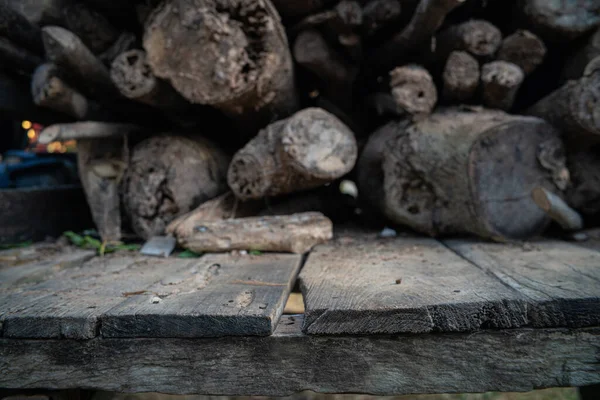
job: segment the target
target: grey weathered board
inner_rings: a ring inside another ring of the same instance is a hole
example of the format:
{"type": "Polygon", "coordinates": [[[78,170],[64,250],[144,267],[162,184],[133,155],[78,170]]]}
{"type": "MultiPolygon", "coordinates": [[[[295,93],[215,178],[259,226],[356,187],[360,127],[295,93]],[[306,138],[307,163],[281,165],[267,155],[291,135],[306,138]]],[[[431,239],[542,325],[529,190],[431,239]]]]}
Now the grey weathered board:
{"type": "MultiPolygon", "coordinates": [[[[563,244],[552,253],[551,257],[565,260],[572,257],[572,265],[555,261],[563,267],[548,268],[543,276],[539,275],[539,286],[547,280],[551,286],[563,281],[564,289],[552,292],[547,296],[533,296],[523,287],[512,285],[491,270],[502,271],[503,265],[478,266],[486,260],[480,257],[469,257],[457,241],[449,243],[458,252],[465,255],[466,259],[436,240],[421,238],[378,239],[367,235],[355,235],[341,238],[312,250],[300,276],[300,283],[306,305],[304,331],[310,334],[353,334],[475,331],[486,328],[514,328],[526,326],[598,326],[600,312],[598,274],[600,263],[600,253],[563,244]],[[550,310],[556,310],[560,315],[550,315],[550,310]],[[546,310],[546,315],[538,314],[538,310],[546,310]],[[572,297],[566,298],[567,290],[572,297]]],[[[505,272],[514,265],[513,272],[524,268],[527,275],[528,264],[521,262],[522,248],[508,245],[487,244],[482,246],[496,246],[502,254],[505,272]]],[[[551,262],[542,251],[528,259],[532,262],[551,262]]],[[[546,244],[548,249],[555,244],[546,244]]]]}
{"type": "Polygon", "coordinates": [[[191,337],[235,334],[239,335],[270,334],[277,319],[299,268],[300,256],[281,255],[247,256],[241,262],[228,255],[208,256],[199,259],[155,258],[121,253],[91,260],[69,268],[58,268],[36,265],[3,269],[0,273],[7,283],[0,288],[0,319],[3,336],[15,338],[53,338],[90,339],[102,333],[112,337],[124,336],[173,337],[180,335],[191,337]],[[230,285],[243,292],[255,293],[257,283],[270,274],[277,278],[277,285],[264,286],[256,297],[249,296],[241,306],[238,299],[232,296],[233,304],[223,301],[224,294],[231,294],[230,285]],[[172,321],[182,317],[188,324],[186,330],[172,321]],[[215,259],[226,267],[214,269],[215,259]],[[249,321],[256,322],[256,326],[244,330],[249,321]],[[35,279],[27,279],[27,273],[34,273],[35,279]],[[216,305],[213,301],[222,301],[228,305],[216,305]],[[253,307],[254,301],[268,300],[253,307]],[[243,312],[242,305],[253,312],[243,312]],[[244,264],[238,269],[232,267],[239,263],[244,264]],[[255,268],[245,268],[246,262],[255,268]],[[107,329],[101,329],[105,321],[107,329]],[[223,294],[219,299],[217,293],[223,294]]]}
{"type": "Polygon", "coordinates": [[[539,327],[567,326],[572,327],[600,326],[600,252],[581,246],[560,241],[542,241],[530,242],[525,245],[516,245],[455,240],[445,241],[448,246],[512,290],[522,295],[527,306],[527,319],[532,326],[539,327]]]}
{"type": "Polygon", "coordinates": [[[180,394],[243,395],[285,396],[303,390],[331,393],[369,393],[381,395],[399,395],[403,394],[502,391],[528,391],[536,388],[562,386],[582,386],[600,382],[600,328],[488,330],[476,333],[436,333],[419,335],[331,336],[303,335],[300,330],[302,316],[284,316],[274,334],[267,337],[234,337],[191,339],[111,339],[97,338],[85,341],[0,339],[0,388],[31,388],[62,389],[79,387],[120,392],[156,392],[180,394]]]}

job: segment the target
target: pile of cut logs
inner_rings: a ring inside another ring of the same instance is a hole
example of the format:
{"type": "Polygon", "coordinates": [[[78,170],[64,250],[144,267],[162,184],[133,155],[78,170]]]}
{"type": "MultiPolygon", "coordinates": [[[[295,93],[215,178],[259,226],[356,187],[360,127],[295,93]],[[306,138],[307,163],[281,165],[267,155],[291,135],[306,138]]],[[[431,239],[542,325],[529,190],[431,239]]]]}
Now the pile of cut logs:
{"type": "Polygon", "coordinates": [[[571,232],[593,224],[600,210],[600,8],[599,0],[565,1],[523,0],[1,0],[0,5],[1,81],[6,88],[31,88],[1,102],[5,111],[32,113],[47,126],[39,141],[77,140],[81,180],[98,230],[105,241],[118,241],[131,232],[144,239],[159,235],[174,235],[181,246],[197,251],[247,249],[302,252],[331,236],[332,223],[383,221],[430,235],[471,234],[498,241],[523,240],[544,232],[551,224],[571,232]]]}

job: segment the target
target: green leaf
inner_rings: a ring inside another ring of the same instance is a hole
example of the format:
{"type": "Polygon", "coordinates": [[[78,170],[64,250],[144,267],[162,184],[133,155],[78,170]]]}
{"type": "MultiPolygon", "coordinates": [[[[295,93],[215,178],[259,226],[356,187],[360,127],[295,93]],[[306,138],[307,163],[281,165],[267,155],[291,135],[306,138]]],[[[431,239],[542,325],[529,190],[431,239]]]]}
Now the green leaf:
{"type": "Polygon", "coordinates": [[[261,251],[257,250],[251,250],[248,252],[251,256],[252,255],[258,256],[264,254],[261,251]]]}
{"type": "Polygon", "coordinates": [[[63,233],[64,236],[68,238],[73,245],[80,247],[84,247],[86,243],[84,237],[81,236],[72,231],[68,231],[63,233]]]}
{"type": "Polygon", "coordinates": [[[198,258],[202,256],[202,253],[197,253],[193,251],[189,250],[185,250],[178,255],[179,258],[198,258]]]}

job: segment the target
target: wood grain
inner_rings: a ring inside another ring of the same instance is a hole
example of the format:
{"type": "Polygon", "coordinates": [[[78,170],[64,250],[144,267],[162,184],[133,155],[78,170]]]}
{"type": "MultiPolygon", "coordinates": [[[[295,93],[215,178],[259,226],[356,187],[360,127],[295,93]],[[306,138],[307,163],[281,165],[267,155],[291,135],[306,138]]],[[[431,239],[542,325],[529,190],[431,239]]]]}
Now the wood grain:
{"type": "Polygon", "coordinates": [[[453,240],[445,242],[449,247],[478,266],[488,274],[495,277],[507,287],[523,296],[527,309],[527,318],[532,327],[550,327],[565,326],[572,327],[595,326],[600,325],[600,252],[564,242],[554,241],[531,242],[525,245],[514,245],[453,240]]]}
{"type": "Polygon", "coordinates": [[[236,257],[226,254],[211,254],[204,257],[188,269],[175,274],[165,274],[161,281],[149,288],[147,294],[132,297],[103,315],[101,332],[103,337],[195,337],[237,335],[268,335],[272,333],[282,313],[300,266],[301,255],[272,254],[236,257]]]}
{"type": "Polygon", "coordinates": [[[315,248],[309,257],[300,276],[300,285],[305,301],[306,310],[303,331],[310,334],[358,334],[448,331],[472,331],[484,328],[514,328],[527,324],[526,308],[521,295],[432,239],[416,238],[378,239],[364,235],[353,237],[341,237],[332,243],[315,248]]]}
{"type": "Polygon", "coordinates": [[[522,329],[469,333],[352,337],[304,336],[300,331],[302,316],[290,316],[283,319],[274,335],[267,337],[196,339],[95,339],[84,341],[62,340],[26,340],[0,339],[0,387],[61,389],[78,387],[123,392],[157,392],[178,394],[253,395],[285,396],[303,390],[331,393],[368,393],[380,395],[400,394],[502,391],[526,391],[545,387],[589,385],[600,382],[600,329],[522,329]]]}

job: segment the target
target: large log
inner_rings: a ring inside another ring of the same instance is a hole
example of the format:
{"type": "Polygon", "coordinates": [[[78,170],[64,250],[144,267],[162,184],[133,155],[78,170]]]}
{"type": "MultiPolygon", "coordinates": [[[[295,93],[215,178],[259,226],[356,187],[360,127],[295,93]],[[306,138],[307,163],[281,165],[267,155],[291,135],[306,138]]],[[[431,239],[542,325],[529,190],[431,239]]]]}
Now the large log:
{"type": "Polygon", "coordinates": [[[243,200],[256,199],[299,191],[317,187],[345,175],[353,168],[357,155],[357,144],[352,131],[337,118],[331,114],[319,108],[308,108],[295,114],[290,118],[273,123],[264,129],[243,148],[235,154],[228,171],[228,184],[237,197],[243,200]]]}
{"type": "MultiPolygon", "coordinates": [[[[559,133],[542,119],[519,116],[512,116],[496,110],[450,108],[433,114],[426,120],[409,125],[404,122],[389,122],[371,137],[359,162],[359,177],[360,193],[367,193],[369,200],[391,220],[432,236],[456,233],[470,233],[497,240],[525,239],[541,232],[551,220],[532,200],[531,191],[539,185],[554,193],[560,192],[554,182],[554,177],[566,168],[559,160],[545,160],[541,163],[540,147],[550,144],[561,148],[559,133]]],[[[557,157],[554,153],[543,157],[557,157]]]]}
{"type": "Polygon", "coordinates": [[[55,26],[47,26],[42,29],[42,35],[46,52],[47,59],[55,64],[71,76],[79,88],[84,88],[90,93],[94,95],[109,96],[113,97],[117,95],[118,91],[113,84],[108,70],[104,65],[85,45],[75,34],[61,27],[55,26]]]}
{"type": "Polygon", "coordinates": [[[5,1],[0,3],[0,34],[15,43],[25,48],[35,54],[39,56],[43,55],[44,51],[40,29],[32,23],[20,13],[14,10],[10,4],[5,1]]]}
{"type": "Polygon", "coordinates": [[[192,210],[199,205],[226,191],[226,174],[229,158],[214,145],[205,139],[171,135],[151,137],[139,143],[133,148],[128,169],[124,176],[123,193],[124,208],[135,232],[144,239],[157,235],[163,234],[166,227],[173,219],[192,210]]]}
{"type": "Polygon", "coordinates": [[[190,249],[196,252],[219,252],[235,250],[250,250],[280,252],[305,253],[316,245],[324,243],[333,237],[333,229],[332,222],[321,213],[304,213],[285,216],[268,216],[203,222],[195,228],[195,233],[191,236],[182,239],[178,242],[182,247],[190,249]]]}
{"type": "Polygon", "coordinates": [[[590,73],[576,80],[569,81],[546,97],[540,100],[526,111],[527,114],[543,118],[562,130],[571,134],[600,135],[600,107],[596,107],[600,102],[600,69],[591,69],[590,73]]]}
{"type": "Polygon", "coordinates": [[[269,0],[259,0],[250,2],[239,0],[176,1],[170,0],[158,7],[147,22],[144,39],[144,47],[148,55],[148,61],[155,75],[168,80],[190,102],[214,106],[238,121],[241,129],[254,133],[261,127],[271,121],[275,114],[279,119],[290,114],[297,108],[292,61],[285,32],[275,9],[269,0]]]}
{"type": "Polygon", "coordinates": [[[560,42],[570,41],[591,31],[596,27],[600,26],[600,14],[597,0],[568,1],[546,0],[519,0],[518,7],[520,16],[531,30],[539,35],[547,41],[560,42]]]}

